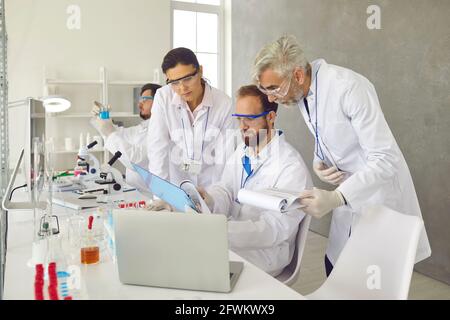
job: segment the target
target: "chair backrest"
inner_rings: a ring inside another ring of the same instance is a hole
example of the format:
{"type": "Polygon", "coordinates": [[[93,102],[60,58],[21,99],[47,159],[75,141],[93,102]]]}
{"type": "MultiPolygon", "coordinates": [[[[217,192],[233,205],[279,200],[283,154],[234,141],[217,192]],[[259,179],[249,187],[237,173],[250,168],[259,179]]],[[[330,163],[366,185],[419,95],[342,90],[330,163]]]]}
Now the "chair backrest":
{"type": "Polygon", "coordinates": [[[382,206],[374,206],[365,208],[352,228],[352,233],[344,248],[329,277],[322,286],[312,296],[320,296],[324,299],[407,299],[410,285],[419,237],[423,227],[423,220],[418,217],[403,214],[382,206]]]}
{"type": "Polygon", "coordinates": [[[311,215],[305,215],[301,222],[300,222],[296,237],[294,254],[289,265],[284,268],[281,274],[275,277],[280,281],[289,286],[296,282],[299,274],[300,266],[308,233],[311,220],[311,215]]]}

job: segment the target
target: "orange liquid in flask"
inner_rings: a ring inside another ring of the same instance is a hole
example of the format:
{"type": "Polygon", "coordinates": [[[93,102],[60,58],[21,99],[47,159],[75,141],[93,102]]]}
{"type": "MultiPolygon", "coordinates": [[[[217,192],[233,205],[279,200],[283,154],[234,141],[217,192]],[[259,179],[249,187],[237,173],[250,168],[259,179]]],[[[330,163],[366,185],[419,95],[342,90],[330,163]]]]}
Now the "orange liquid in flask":
{"type": "Polygon", "coordinates": [[[97,246],[93,247],[89,247],[81,248],[81,263],[84,264],[94,264],[99,262],[99,247],[97,246]]]}

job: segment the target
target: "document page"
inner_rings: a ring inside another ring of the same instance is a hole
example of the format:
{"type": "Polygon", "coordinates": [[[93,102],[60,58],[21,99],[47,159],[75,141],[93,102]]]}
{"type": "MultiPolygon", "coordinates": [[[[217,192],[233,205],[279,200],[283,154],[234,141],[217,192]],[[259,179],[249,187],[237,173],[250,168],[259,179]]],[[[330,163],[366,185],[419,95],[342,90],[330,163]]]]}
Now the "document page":
{"type": "Polygon", "coordinates": [[[300,203],[299,195],[301,191],[292,191],[272,188],[264,189],[263,190],[253,191],[245,189],[241,189],[238,193],[238,198],[239,202],[264,209],[278,211],[283,213],[292,210],[298,209],[304,207],[300,203]]]}

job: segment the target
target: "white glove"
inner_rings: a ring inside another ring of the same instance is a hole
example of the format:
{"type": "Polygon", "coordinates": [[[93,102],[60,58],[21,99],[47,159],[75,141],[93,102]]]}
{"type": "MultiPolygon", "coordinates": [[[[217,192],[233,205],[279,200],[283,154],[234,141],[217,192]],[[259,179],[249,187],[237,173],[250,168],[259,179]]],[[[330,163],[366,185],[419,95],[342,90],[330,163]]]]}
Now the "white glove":
{"type": "Polygon", "coordinates": [[[340,171],[335,167],[327,167],[325,163],[321,161],[317,162],[314,162],[313,167],[315,173],[321,181],[331,184],[336,186],[341,184],[343,181],[345,177],[345,173],[341,171],[340,171]]]}
{"type": "Polygon", "coordinates": [[[100,112],[100,107],[98,105],[94,104],[92,108],[91,112],[94,116],[98,116],[100,112]]]}
{"type": "Polygon", "coordinates": [[[104,120],[97,117],[93,119],[92,124],[99,133],[105,138],[106,138],[112,133],[116,130],[113,124],[111,119],[106,119],[104,120]]]}
{"type": "MultiPolygon", "coordinates": [[[[94,104],[92,108],[91,112],[94,116],[98,116],[100,112],[102,105],[96,101],[94,101],[94,104]]],[[[106,107],[109,112],[111,110],[111,106],[109,105],[106,107]]]]}
{"type": "Polygon", "coordinates": [[[203,199],[208,207],[211,211],[212,212],[214,208],[214,199],[207,193],[205,189],[201,187],[197,187],[197,189],[200,195],[203,199]]]}
{"type": "Polygon", "coordinates": [[[173,208],[166,202],[160,199],[156,200],[154,200],[146,209],[150,211],[167,211],[172,212],[173,210],[173,208]]]}
{"type": "Polygon", "coordinates": [[[312,190],[306,190],[300,193],[300,203],[305,206],[302,210],[306,213],[316,218],[321,218],[332,210],[345,204],[344,196],[337,190],[333,191],[328,191],[320,189],[315,188],[312,190]]]}

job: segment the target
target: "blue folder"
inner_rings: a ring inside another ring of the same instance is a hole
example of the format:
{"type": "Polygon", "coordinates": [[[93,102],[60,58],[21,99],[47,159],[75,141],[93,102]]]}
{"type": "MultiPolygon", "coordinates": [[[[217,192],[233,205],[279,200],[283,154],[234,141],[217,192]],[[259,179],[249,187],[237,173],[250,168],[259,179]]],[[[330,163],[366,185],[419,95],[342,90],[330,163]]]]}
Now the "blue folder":
{"type": "Polygon", "coordinates": [[[189,207],[196,211],[197,211],[196,207],[192,200],[187,194],[186,192],[177,186],[149,172],[149,171],[133,163],[132,164],[133,168],[140,176],[144,181],[146,185],[153,194],[163,200],[169,204],[179,212],[185,212],[187,207],[189,207]]]}

